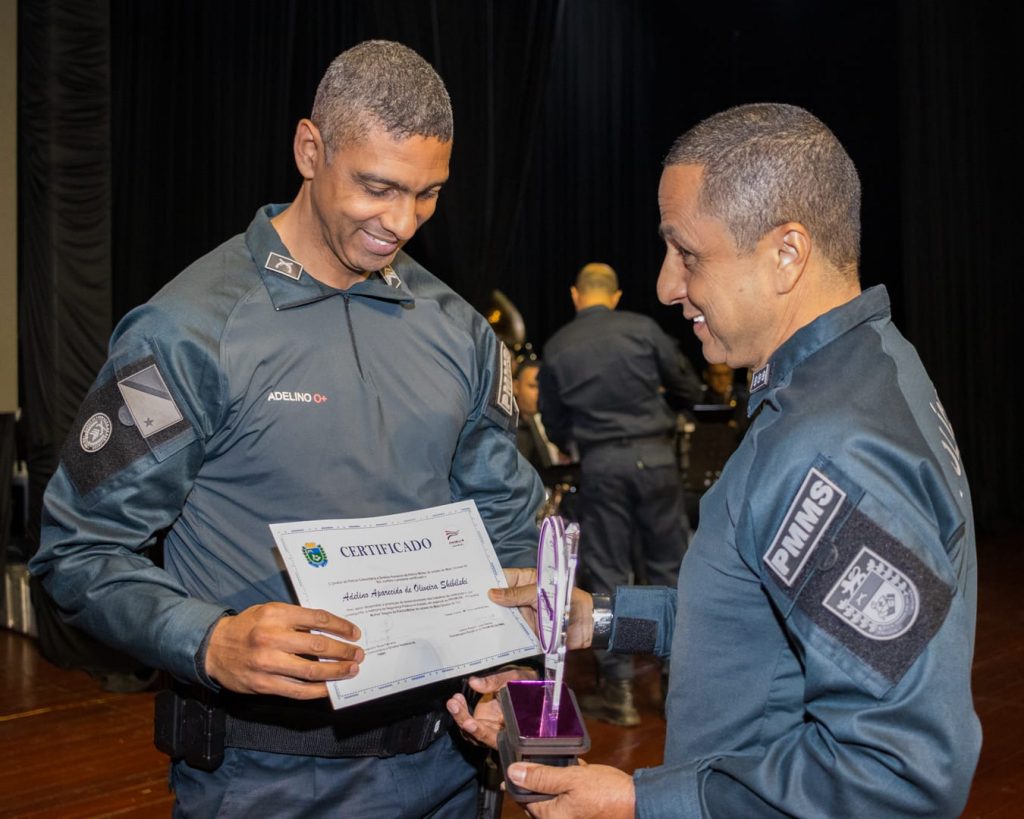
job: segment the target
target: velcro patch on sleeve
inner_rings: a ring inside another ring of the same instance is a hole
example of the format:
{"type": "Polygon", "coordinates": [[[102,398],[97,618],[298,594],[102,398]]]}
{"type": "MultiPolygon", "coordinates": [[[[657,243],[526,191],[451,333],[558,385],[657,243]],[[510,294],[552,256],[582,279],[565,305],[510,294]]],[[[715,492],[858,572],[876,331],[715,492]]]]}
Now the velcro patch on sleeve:
{"type": "Polygon", "coordinates": [[[657,622],[651,619],[628,617],[617,617],[614,621],[614,630],[611,641],[612,650],[616,653],[639,654],[653,654],[657,644],[657,622]]]}
{"type": "Polygon", "coordinates": [[[518,408],[514,399],[512,371],[512,357],[511,352],[505,344],[499,341],[497,345],[497,357],[492,390],[488,404],[490,410],[489,415],[504,426],[506,430],[514,431],[518,423],[518,408]]]}
{"type": "Polygon", "coordinates": [[[889,682],[896,684],[920,655],[944,621],[955,592],[909,549],[856,508],[843,523],[832,542],[836,550],[836,560],[830,569],[815,572],[799,592],[797,604],[811,620],[889,682]]]}
{"type": "Polygon", "coordinates": [[[192,428],[172,396],[154,358],[149,356],[117,369],[117,374],[97,386],[85,399],[61,453],[61,461],[70,479],[80,494],[84,496],[148,454],[152,448],[176,438],[192,428]]]}

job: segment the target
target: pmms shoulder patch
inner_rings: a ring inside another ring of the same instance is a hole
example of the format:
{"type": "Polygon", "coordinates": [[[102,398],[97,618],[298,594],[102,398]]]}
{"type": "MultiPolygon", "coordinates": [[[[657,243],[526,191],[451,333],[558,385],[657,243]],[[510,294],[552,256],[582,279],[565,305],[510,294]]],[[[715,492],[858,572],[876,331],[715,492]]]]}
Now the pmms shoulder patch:
{"type": "Polygon", "coordinates": [[[835,517],[846,497],[846,493],[818,469],[811,467],[763,559],[767,566],[786,587],[792,587],[830,524],[835,517]]]}
{"type": "Polygon", "coordinates": [[[512,365],[512,355],[508,347],[503,342],[497,341],[497,350],[496,372],[489,402],[491,409],[489,413],[493,419],[499,422],[509,431],[514,431],[518,423],[518,408],[515,402],[513,390],[512,365]]]}

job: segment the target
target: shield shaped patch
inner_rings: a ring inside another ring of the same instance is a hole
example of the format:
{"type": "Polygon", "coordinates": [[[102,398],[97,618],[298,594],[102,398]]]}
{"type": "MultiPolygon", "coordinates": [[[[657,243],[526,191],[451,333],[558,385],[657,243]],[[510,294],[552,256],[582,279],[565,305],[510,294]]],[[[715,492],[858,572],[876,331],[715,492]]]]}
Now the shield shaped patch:
{"type": "Polygon", "coordinates": [[[307,543],[302,546],[302,551],[309,565],[317,568],[326,566],[328,561],[326,553],[322,546],[314,543],[307,543]]]}
{"type": "Polygon", "coordinates": [[[878,640],[890,640],[905,634],[916,621],[919,608],[919,595],[915,584],[905,575],[870,549],[864,546],[822,602],[828,610],[869,639],[878,640]]]}

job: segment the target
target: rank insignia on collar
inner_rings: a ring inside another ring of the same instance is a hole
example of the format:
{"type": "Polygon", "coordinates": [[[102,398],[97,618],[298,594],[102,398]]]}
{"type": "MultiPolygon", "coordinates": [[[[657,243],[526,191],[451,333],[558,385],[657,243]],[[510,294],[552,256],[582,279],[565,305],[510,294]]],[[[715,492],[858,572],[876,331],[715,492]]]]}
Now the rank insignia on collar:
{"type": "Polygon", "coordinates": [[[754,372],[751,379],[750,390],[751,394],[769,385],[770,376],[770,362],[754,372]]]}
{"type": "Polygon", "coordinates": [[[402,283],[401,279],[391,266],[392,265],[387,265],[379,272],[387,285],[388,286],[394,288],[400,287],[402,283]]]}
{"type": "Polygon", "coordinates": [[[265,264],[265,268],[278,273],[296,281],[301,277],[303,270],[303,266],[295,260],[271,251],[265,264]]]}

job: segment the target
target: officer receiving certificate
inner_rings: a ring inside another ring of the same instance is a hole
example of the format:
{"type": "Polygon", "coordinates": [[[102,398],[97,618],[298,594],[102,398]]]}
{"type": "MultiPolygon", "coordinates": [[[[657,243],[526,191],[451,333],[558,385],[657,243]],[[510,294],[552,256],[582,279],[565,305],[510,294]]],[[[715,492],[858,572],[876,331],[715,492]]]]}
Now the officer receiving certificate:
{"type": "Polygon", "coordinates": [[[395,515],[360,519],[307,521],[269,525],[302,606],[320,608],[352,621],[362,630],[361,643],[366,655],[357,677],[328,683],[332,706],[340,708],[450,677],[458,676],[539,653],[537,639],[517,611],[492,605],[486,590],[507,585],[498,560],[473,500],[395,515]]]}

